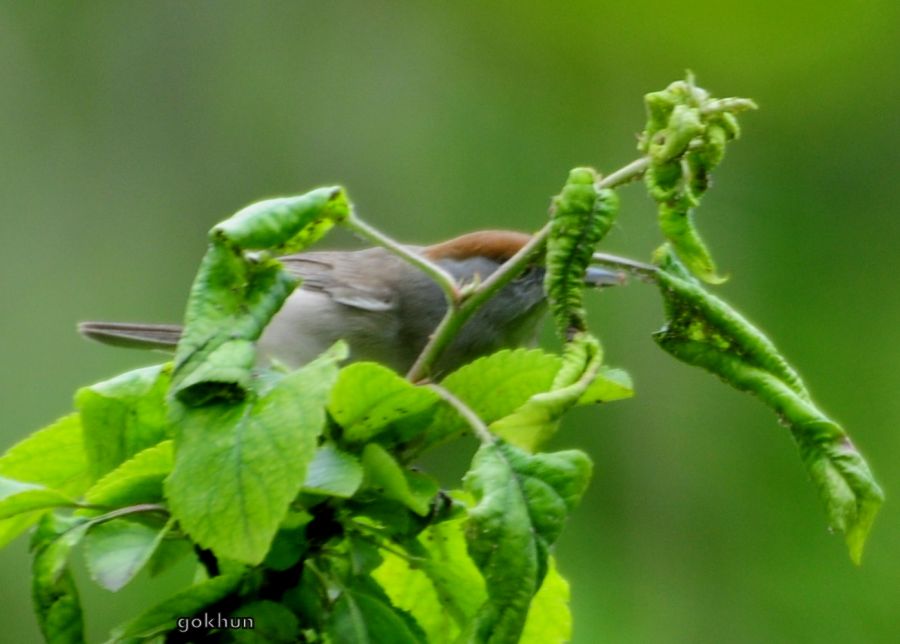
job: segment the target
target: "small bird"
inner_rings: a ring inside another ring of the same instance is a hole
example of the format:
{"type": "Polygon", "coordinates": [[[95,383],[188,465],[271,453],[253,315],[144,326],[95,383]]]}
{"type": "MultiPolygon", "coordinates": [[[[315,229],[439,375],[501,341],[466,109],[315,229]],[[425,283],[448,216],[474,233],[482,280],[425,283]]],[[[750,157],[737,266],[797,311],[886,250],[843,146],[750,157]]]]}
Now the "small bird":
{"type": "MultiPolygon", "coordinates": [[[[293,368],[309,362],[341,338],[349,344],[351,360],[376,361],[403,373],[409,369],[446,313],[447,305],[442,289],[426,273],[379,246],[356,251],[315,251],[279,257],[286,270],[303,280],[264,330],[256,345],[261,358],[273,358],[293,368]]],[[[543,286],[544,268],[536,263],[500,291],[470,318],[435,366],[434,373],[448,372],[477,358],[496,351],[535,343],[539,324],[547,309],[543,286]]],[[[485,279],[529,241],[532,236],[516,231],[488,230],[470,233],[430,246],[406,246],[442,267],[461,284],[485,279]]],[[[110,345],[173,350],[183,329],[175,325],[85,322],[78,326],[84,336],[110,345]]],[[[623,275],[591,266],[585,276],[586,283],[597,287],[622,283],[623,275]]]]}

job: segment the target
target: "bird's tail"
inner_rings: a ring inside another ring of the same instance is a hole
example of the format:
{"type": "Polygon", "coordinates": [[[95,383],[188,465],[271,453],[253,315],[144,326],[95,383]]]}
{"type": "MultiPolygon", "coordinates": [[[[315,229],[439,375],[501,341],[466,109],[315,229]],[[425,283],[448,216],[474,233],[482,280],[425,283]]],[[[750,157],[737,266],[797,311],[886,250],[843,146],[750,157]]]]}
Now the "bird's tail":
{"type": "Polygon", "coordinates": [[[182,327],[178,325],[101,322],[83,322],[78,325],[79,332],[87,338],[109,345],[121,347],[173,351],[182,334],[182,327]]]}

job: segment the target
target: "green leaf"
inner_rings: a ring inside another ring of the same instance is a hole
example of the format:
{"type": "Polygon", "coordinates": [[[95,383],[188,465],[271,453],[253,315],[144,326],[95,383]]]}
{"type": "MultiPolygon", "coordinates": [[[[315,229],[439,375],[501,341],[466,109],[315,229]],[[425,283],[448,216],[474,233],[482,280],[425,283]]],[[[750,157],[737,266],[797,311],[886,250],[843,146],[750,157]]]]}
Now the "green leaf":
{"type": "Polygon", "coordinates": [[[346,588],[335,603],[326,626],[326,632],[331,637],[331,641],[343,644],[377,644],[381,643],[402,644],[425,644],[425,639],[409,625],[408,620],[400,616],[394,608],[382,598],[359,590],[346,588]]]}
{"type": "Polygon", "coordinates": [[[115,592],[125,586],[147,563],[173,525],[173,520],[162,526],[154,526],[127,519],[113,519],[94,526],[89,530],[84,540],[84,555],[91,577],[100,585],[108,590],[115,592]]]}
{"type": "MultiPolygon", "coordinates": [[[[372,362],[363,362],[350,365],[342,369],[331,395],[328,410],[343,429],[342,439],[349,443],[367,442],[393,426],[398,421],[427,412],[439,401],[439,396],[429,388],[415,386],[388,368],[372,362]]],[[[402,440],[405,436],[397,436],[402,440]]]]}
{"type": "Polygon", "coordinates": [[[82,613],[77,590],[67,564],[70,552],[84,533],[88,525],[77,519],[65,519],[52,514],[45,514],[32,537],[31,548],[33,553],[32,574],[32,597],[40,628],[46,641],[52,644],[78,644],[84,642],[82,613]]]}
{"type": "Polygon", "coordinates": [[[140,451],[170,437],[171,428],[167,417],[166,394],[169,387],[171,364],[154,366],[131,371],[106,381],[79,390],[74,400],[81,414],[84,436],[84,448],[87,452],[89,468],[93,480],[97,480],[140,451]]]}
{"type": "Polygon", "coordinates": [[[726,140],[737,138],[739,131],[735,114],[740,111],[756,108],[754,102],[744,99],[713,100],[706,91],[694,85],[692,78],[673,83],[663,91],[645,96],[648,116],[647,124],[640,140],[639,148],[650,156],[650,164],[644,176],[649,193],[658,204],[658,220],[661,232],[692,272],[707,283],[719,283],[726,279],[717,275],[712,257],[694,223],[693,213],[710,184],[710,174],[723,158],[726,140]]]}
{"type": "Polygon", "coordinates": [[[601,366],[595,377],[578,400],[576,405],[585,405],[597,403],[606,403],[629,398],[634,395],[633,383],[629,374],[624,369],[601,366]]]}
{"type": "Polygon", "coordinates": [[[861,559],[864,543],[883,499],[883,493],[875,481],[866,462],[853,445],[843,428],[827,416],[813,403],[800,379],[768,338],[721,300],[704,291],[697,284],[661,270],[657,276],[666,305],[668,324],[653,337],[663,349],[681,361],[709,370],[737,389],[755,394],[788,425],[800,449],[801,457],[826,507],[830,528],[845,534],[851,559],[858,564],[861,559]]]}
{"type": "Polygon", "coordinates": [[[143,503],[157,503],[163,500],[163,480],[171,472],[173,465],[173,440],[165,440],[136,454],[100,479],[85,494],[85,501],[94,505],[118,507],[143,503]]]}
{"type": "Polygon", "coordinates": [[[244,399],[251,387],[252,371],[256,358],[255,343],[265,326],[298,284],[298,280],[287,273],[276,259],[264,257],[249,260],[239,248],[213,243],[207,251],[194,282],[187,305],[185,330],[178,345],[172,384],[173,393],[181,403],[193,406],[214,402],[234,402],[244,399]]]}
{"type": "Polygon", "coordinates": [[[252,619],[253,624],[252,628],[236,628],[228,631],[230,641],[243,644],[292,644],[303,641],[300,636],[300,623],[296,615],[283,605],[270,601],[263,600],[249,603],[242,606],[233,612],[231,618],[239,620],[252,619]]]}
{"type": "Polygon", "coordinates": [[[393,605],[410,613],[426,633],[431,644],[456,642],[465,631],[474,616],[487,597],[483,578],[467,552],[462,518],[431,525],[407,549],[415,559],[411,561],[388,551],[383,551],[384,563],[372,574],[388,595],[393,605]]]}
{"type": "Polygon", "coordinates": [[[398,463],[390,453],[376,443],[370,443],[364,448],[361,459],[364,472],[363,488],[371,490],[384,497],[402,503],[421,517],[429,513],[431,502],[439,487],[430,478],[408,471],[398,463]]]}
{"type": "Polygon", "coordinates": [[[572,618],[569,606],[570,592],[568,583],[559,573],[556,567],[554,558],[550,556],[548,570],[540,589],[532,600],[523,632],[519,644],[563,644],[571,640],[572,618]]]}
{"type": "Polygon", "coordinates": [[[535,451],[541,448],[557,430],[562,415],[581,400],[594,380],[600,368],[602,353],[599,343],[594,337],[586,333],[578,333],[565,347],[562,363],[548,391],[536,394],[515,411],[491,424],[490,429],[500,437],[517,446],[528,451],[535,451]]]}
{"type": "MultiPolygon", "coordinates": [[[[585,381],[590,380],[590,373],[596,374],[581,396],[571,400],[566,397],[566,391],[556,396],[569,402],[580,405],[617,400],[633,396],[631,380],[624,371],[592,363],[587,374],[583,362],[579,363],[579,355],[586,345],[577,344],[581,349],[568,349],[567,358],[569,369],[561,373],[564,358],[536,349],[503,350],[469,363],[445,378],[440,384],[462,401],[489,425],[511,415],[528,404],[531,398],[553,389],[566,387],[579,381],[584,375],[585,381]]],[[[452,407],[442,405],[437,408],[434,421],[419,439],[412,441],[411,445],[421,451],[468,430],[469,426],[452,407]]],[[[558,418],[540,411],[529,423],[521,417],[507,421],[510,427],[507,439],[529,449],[549,437],[556,430],[558,418]],[[521,438],[517,438],[514,425],[523,426],[521,438]]],[[[565,405],[559,405],[559,414],[566,410],[565,405]]],[[[567,392],[574,397],[574,389],[567,392]]]]}
{"type": "Polygon", "coordinates": [[[308,466],[306,478],[303,484],[303,491],[345,498],[352,497],[363,481],[363,469],[358,459],[351,454],[340,450],[332,444],[326,443],[318,448],[313,459],[308,466]]]}
{"type": "Polygon", "coordinates": [[[302,250],[319,239],[336,223],[346,218],[349,213],[349,204],[343,188],[335,186],[320,188],[298,196],[270,199],[254,203],[235,213],[232,217],[216,225],[210,232],[212,239],[223,239],[234,245],[247,250],[268,250],[274,253],[285,254],[302,250]]]}
{"type": "Polygon", "coordinates": [[[607,234],[615,220],[618,209],[618,195],[611,189],[598,189],[595,185],[599,178],[593,168],[576,168],[571,171],[562,192],[553,199],[551,210],[551,227],[546,249],[546,267],[544,286],[559,337],[567,341],[576,334],[587,331],[587,315],[583,305],[583,293],[585,285],[585,272],[591,260],[595,247],[607,234]]]}
{"type": "MultiPolygon", "coordinates": [[[[549,389],[561,364],[559,357],[538,349],[503,350],[476,360],[451,373],[440,384],[462,401],[488,424],[511,413],[535,394],[549,389]]],[[[445,441],[469,429],[468,425],[455,410],[445,404],[437,408],[434,420],[429,428],[414,443],[421,444],[421,450],[445,441]]]]}
{"type": "Polygon", "coordinates": [[[485,579],[488,597],[477,616],[473,639],[480,642],[501,642],[518,641],[524,627],[530,603],[545,577],[550,547],[559,535],[566,517],[581,497],[590,478],[591,462],[584,453],[576,450],[530,455],[515,447],[501,442],[483,444],[476,454],[471,468],[463,483],[478,503],[470,512],[466,533],[469,552],[485,579]]]}
{"type": "Polygon", "coordinates": [[[187,556],[194,554],[193,544],[187,538],[173,538],[171,532],[162,541],[152,555],[146,566],[149,574],[152,577],[158,576],[171,568],[187,556]]]}
{"type": "Polygon", "coordinates": [[[318,239],[336,222],[348,217],[349,205],[342,188],[323,188],[300,196],[263,201],[245,208],[210,230],[210,246],[197,273],[187,305],[185,330],[177,349],[172,393],[184,404],[197,405],[212,401],[235,401],[244,398],[251,386],[251,370],[255,362],[255,343],[265,326],[298,284],[298,280],[283,269],[280,263],[266,254],[245,254],[244,250],[267,250],[275,253],[296,251],[318,239]]]}
{"type": "MultiPolygon", "coordinates": [[[[10,448],[0,459],[0,476],[44,486],[70,497],[78,497],[89,483],[87,464],[82,441],[82,430],[79,415],[71,414],[27,437],[10,448]]],[[[0,520],[0,547],[5,545],[39,519],[44,511],[38,510],[0,520]]]]}
{"type": "Polygon", "coordinates": [[[218,576],[196,584],[163,601],[134,619],[114,629],[111,635],[111,642],[142,641],[176,628],[178,618],[189,618],[209,606],[225,598],[238,588],[242,580],[242,574],[235,573],[218,576]]]}
{"type": "Polygon", "coordinates": [[[0,476],[0,519],[5,519],[38,510],[62,506],[71,506],[75,503],[70,497],[55,490],[39,485],[18,481],[0,476]]]}
{"type": "Polygon", "coordinates": [[[220,404],[203,407],[181,407],[174,469],[164,485],[172,512],[182,527],[197,543],[214,551],[217,555],[254,565],[262,561],[290,503],[300,491],[325,421],[325,404],[338,370],[336,363],[343,356],[332,351],[285,377],[265,395],[235,404],[220,404]]]}

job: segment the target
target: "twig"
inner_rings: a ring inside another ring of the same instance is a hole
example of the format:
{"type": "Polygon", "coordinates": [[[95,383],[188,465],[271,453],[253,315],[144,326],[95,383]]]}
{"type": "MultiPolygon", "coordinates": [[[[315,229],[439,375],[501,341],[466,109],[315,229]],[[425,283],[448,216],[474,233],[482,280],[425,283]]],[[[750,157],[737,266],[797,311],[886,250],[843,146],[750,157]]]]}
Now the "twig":
{"type": "Polygon", "coordinates": [[[413,252],[369,225],[357,217],[352,211],[348,218],[342,222],[344,226],[398,256],[423,271],[441,287],[449,304],[453,305],[458,302],[461,296],[458,284],[452,275],[437,264],[420,255],[413,252]]]}
{"type": "Polygon", "coordinates": [[[592,263],[619,268],[642,279],[655,280],[655,276],[658,271],[657,267],[653,265],[606,253],[595,252],[592,256],[592,263]]]}
{"type": "MultiPolygon", "coordinates": [[[[407,374],[407,378],[413,382],[419,382],[426,378],[433,367],[468,319],[488,300],[523,271],[536,253],[542,249],[550,233],[550,224],[548,223],[536,233],[528,243],[477,287],[462,295],[460,300],[451,303],[444,317],[436,329],[431,338],[407,374]]],[[[649,157],[642,157],[632,162],[597,181],[596,188],[601,189],[617,187],[638,179],[643,175],[650,163],[649,157]]]]}
{"type": "Polygon", "coordinates": [[[495,442],[496,438],[490,431],[487,426],[475,412],[467,405],[447,389],[439,385],[431,383],[427,386],[434,391],[453,407],[470,426],[478,438],[484,443],[490,443],[495,442]]]}

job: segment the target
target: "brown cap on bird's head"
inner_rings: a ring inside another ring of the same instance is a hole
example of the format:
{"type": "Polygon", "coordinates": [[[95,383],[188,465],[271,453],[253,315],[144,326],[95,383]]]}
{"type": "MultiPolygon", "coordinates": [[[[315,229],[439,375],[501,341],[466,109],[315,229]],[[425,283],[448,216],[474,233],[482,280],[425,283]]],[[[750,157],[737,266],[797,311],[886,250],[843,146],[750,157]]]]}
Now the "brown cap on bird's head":
{"type": "Polygon", "coordinates": [[[482,257],[495,260],[501,263],[509,259],[531,240],[531,235],[517,231],[497,230],[485,230],[462,235],[453,239],[427,247],[422,254],[435,262],[443,259],[456,260],[462,260],[474,257],[482,257]]]}

